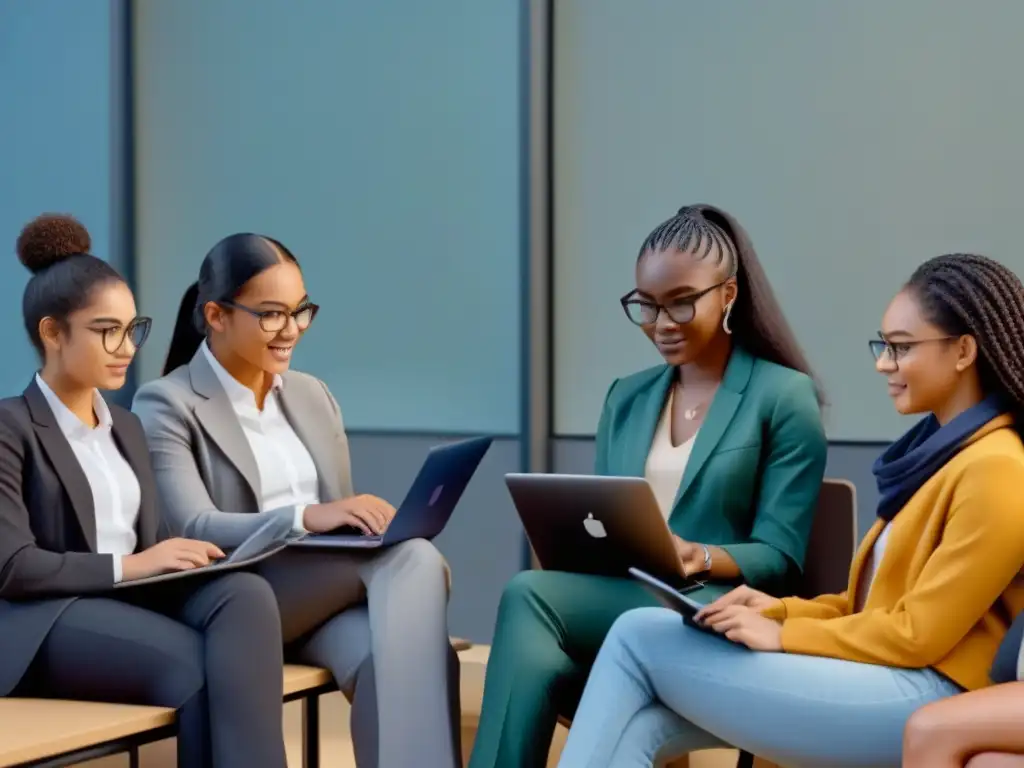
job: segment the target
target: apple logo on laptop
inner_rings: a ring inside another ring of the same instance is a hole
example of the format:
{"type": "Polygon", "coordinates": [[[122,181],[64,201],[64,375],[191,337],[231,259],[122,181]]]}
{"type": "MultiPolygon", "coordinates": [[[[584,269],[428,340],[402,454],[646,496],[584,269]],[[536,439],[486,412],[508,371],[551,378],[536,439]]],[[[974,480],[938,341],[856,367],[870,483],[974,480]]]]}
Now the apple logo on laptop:
{"type": "Polygon", "coordinates": [[[583,520],[583,525],[587,533],[594,538],[603,538],[607,537],[607,533],[603,523],[599,520],[594,518],[592,513],[588,513],[587,517],[583,520]]]}

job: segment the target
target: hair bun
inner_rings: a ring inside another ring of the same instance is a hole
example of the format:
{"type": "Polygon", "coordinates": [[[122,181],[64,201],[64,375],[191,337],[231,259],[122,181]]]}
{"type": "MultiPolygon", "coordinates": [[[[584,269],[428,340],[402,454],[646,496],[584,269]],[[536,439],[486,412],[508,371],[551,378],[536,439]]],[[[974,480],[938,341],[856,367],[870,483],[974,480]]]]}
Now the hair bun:
{"type": "Polygon", "coordinates": [[[72,256],[88,253],[91,247],[91,240],[88,230],[76,219],[70,215],[56,214],[43,214],[29,222],[22,230],[17,240],[16,247],[18,257],[21,263],[34,274],[38,273],[55,264],[72,256]]]}

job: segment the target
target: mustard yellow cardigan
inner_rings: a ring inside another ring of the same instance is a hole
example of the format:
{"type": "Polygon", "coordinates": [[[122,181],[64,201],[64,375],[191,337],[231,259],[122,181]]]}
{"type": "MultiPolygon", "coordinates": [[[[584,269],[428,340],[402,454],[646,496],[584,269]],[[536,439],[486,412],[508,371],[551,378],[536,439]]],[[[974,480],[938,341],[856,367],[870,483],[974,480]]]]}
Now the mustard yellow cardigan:
{"type": "Polygon", "coordinates": [[[1014,616],[1024,607],[1024,581],[1019,577],[1024,561],[1024,448],[1009,416],[1000,416],[978,430],[965,447],[919,489],[892,522],[887,545],[861,612],[853,612],[865,562],[884,525],[877,520],[856,552],[846,592],[807,599],[787,598],[764,614],[782,621],[782,644],[785,652],[821,656],[895,667],[936,669],[968,690],[989,685],[988,671],[998,647],[1014,616]]]}

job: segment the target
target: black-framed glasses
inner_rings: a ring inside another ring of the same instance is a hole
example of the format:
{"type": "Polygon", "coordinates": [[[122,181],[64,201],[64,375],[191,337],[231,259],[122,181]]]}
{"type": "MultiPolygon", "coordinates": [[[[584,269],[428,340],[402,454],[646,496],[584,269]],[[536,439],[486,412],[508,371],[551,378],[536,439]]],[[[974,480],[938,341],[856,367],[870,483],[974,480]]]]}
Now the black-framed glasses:
{"type": "Polygon", "coordinates": [[[135,350],[140,349],[148,339],[152,324],[152,319],[148,317],[137,317],[124,326],[119,325],[103,328],[90,328],[90,330],[101,335],[103,347],[108,354],[116,354],[123,346],[126,339],[130,339],[135,350]]]}
{"type": "Polygon", "coordinates": [[[696,303],[699,299],[727,283],[731,277],[698,292],[679,297],[664,305],[645,299],[636,296],[636,290],[631,291],[620,299],[620,303],[629,320],[635,324],[642,326],[656,323],[661,311],[664,310],[670,319],[677,324],[685,324],[690,322],[694,319],[696,312],[696,303]]]}
{"type": "Polygon", "coordinates": [[[261,329],[269,333],[277,333],[283,330],[287,325],[289,317],[295,320],[296,325],[300,332],[307,330],[313,321],[319,309],[318,305],[311,303],[304,304],[293,311],[277,310],[258,310],[230,301],[219,302],[224,306],[243,311],[257,318],[259,322],[261,329]]]}
{"type": "Polygon", "coordinates": [[[916,347],[923,344],[953,341],[959,337],[951,336],[930,338],[892,341],[883,338],[869,340],[868,345],[873,357],[877,362],[884,356],[895,365],[916,347]]]}

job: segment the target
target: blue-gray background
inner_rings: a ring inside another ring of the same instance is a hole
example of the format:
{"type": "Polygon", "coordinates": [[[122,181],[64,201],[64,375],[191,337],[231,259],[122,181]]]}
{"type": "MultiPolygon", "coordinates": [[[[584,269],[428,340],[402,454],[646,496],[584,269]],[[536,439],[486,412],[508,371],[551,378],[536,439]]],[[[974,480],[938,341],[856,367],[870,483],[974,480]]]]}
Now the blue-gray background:
{"type": "MultiPolygon", "coordinates": [[[[135,371],[140,381],[157,375],[179,298],[211,244],[234,230],[272,233],[298,253],[323,314],[301,347],[297,365],[327,380],[347,414],[358,488],[399,500],[429,446],[456,435],[485,432],[500,436],[439,543],[455,571],[452,632],[489,641],[501,585],[523,565],[523,537],[501,477],[521,468],[523,183],[522,1],[180,0],[0,0],[0,240],[8,244],[0,269],[0,298],[9,327],[0,393],[19,392],[36,364],[20,327],[19,303],[26,275],[12,254],[21,224],[42,210],[72,211],[90,227],[97,252],[125,270],[157,328],[135,371]]],[[[590,472],[593,428],[608,380],[654,361],[651,351],[621,316],[615,299],[629,288],[635,247],[651,227],[686,202],[715,202],[731,210],[748,226],[790,318],[829,388],[830,476],[850,478],[858,487],[862,531],[875,504],[869,465],[883,443],[903,428],[873,375],[865,347],[886,301],[917,262],[940,251],[975,248],[1024,269],[1014,238],[1020,217],[1024,113],[1012,99],[1024,56],[1013,36],[1024,23],[1024,7],[1012,0],[815,3],[804,0],[698,2],[658,0],[555,0],[553,51],[553,379],[552,470],[590,472]]]]}

